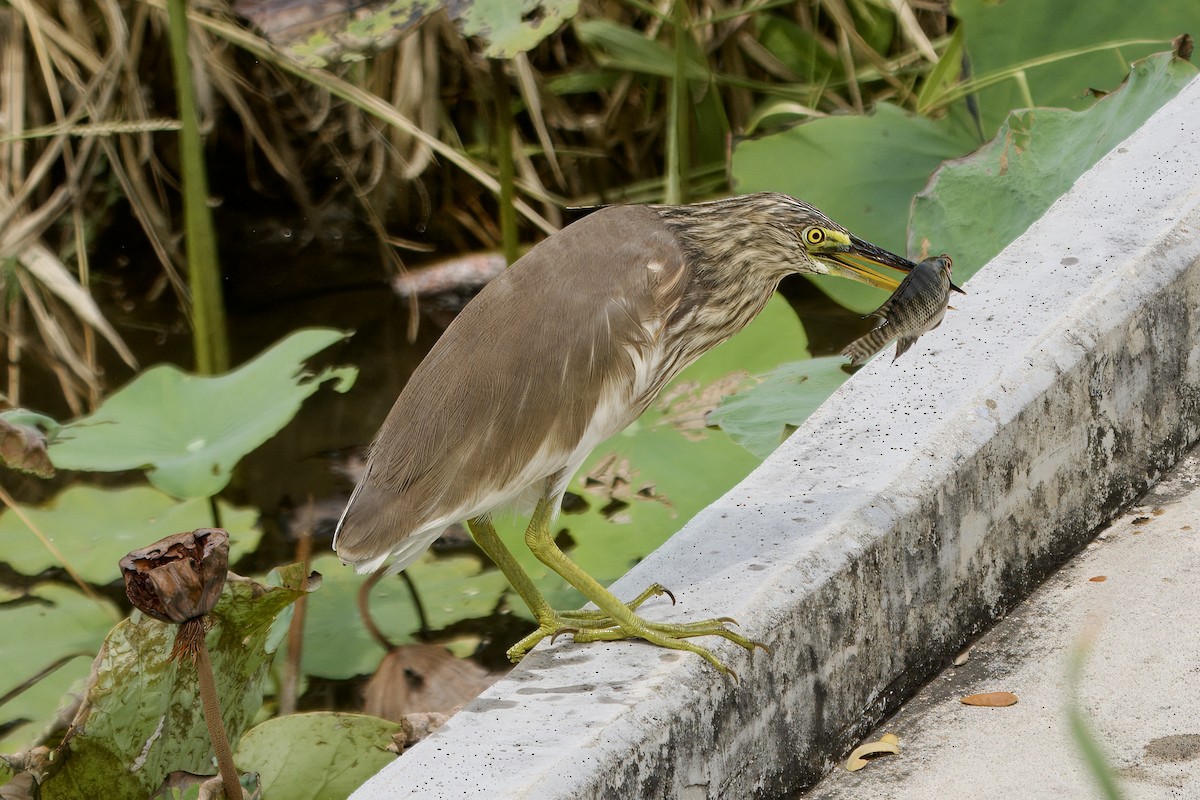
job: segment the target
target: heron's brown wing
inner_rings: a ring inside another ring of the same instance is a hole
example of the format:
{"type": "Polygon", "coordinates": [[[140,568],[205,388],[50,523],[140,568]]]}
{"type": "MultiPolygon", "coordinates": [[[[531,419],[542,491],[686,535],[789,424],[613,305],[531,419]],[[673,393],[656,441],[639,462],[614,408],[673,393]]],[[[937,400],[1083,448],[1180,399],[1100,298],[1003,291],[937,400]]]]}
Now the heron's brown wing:
{"type": "MultiPolygon", "coordinates": [[[[653,210],[635,205],[600,210],[539,244],[481,292],[448,328],[405,386],[373,444],[366,473],[345,515],[338,536],[338,550],[346,560],[364,561],[390,550],[402,540],[440,522],[485,512],[532,483],[564,468],[602,403],[630,393],[637,377],[637,354],[652,352],[658,323],[668,316],[681,295],[687,268],[677,243],[653,210]]],[[[632,417],[613,422],[622,428],[632,417]]]]}

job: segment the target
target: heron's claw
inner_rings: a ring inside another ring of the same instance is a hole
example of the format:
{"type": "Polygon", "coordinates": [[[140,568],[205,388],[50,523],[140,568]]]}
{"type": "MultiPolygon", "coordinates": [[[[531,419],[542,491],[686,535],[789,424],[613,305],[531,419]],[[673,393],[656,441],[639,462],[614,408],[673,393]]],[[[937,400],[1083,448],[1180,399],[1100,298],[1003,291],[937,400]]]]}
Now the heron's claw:
{"type": "MultiPolygon", "coordinates": [[[[574,611],[548,611],[536,630],[508,650],[508,658],[516,663],[542,639],[549,637],[552,644],[559,636],[570,633],[578,643],[640,639],[659,646],[693,652],[702,657],[720,672],[737,681],[738,675],[708,650],[687,640],[691,638],[703,636],[720,636],[749,651],[759,647],[769,652],[769,648],[763,643],[751,640],[730,630],[727,625],[738,623],[731,616],[686,623],[656,623],[631,614],[632,619],[619,622],[604,612],[597,610],[578,610],[574,611]]],[[[624,604],[631,613],[650,598],[665,595],[675,602],[674,595],[659,584],[653,584],[632,601],[624,604]]]]}

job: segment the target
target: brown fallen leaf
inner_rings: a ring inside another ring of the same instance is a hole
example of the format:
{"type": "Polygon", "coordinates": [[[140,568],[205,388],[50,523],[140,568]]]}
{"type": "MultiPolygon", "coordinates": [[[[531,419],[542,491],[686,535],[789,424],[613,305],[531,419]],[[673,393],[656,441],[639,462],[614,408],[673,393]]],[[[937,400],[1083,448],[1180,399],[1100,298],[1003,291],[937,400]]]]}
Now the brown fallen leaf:
{"type": "Polygon", "coordinates": [[[966,705],[985,707],[1005,707],[1013,705],[1018,702],[1018,697],[1013,693],[1001,691],[975,694],[961,698],[960,702],[966,705]]]}
{"type": "Polygon", "coordinates": [[[1089,582],[1097,582],[1095,583],[1103,582],[1107,580],[1107,576],[1103,575],[1099,575],[1088,578],[1089,582]]]}
{"type": "Polygon", "coordinates": [[[882,735],[879,741],[862,744],[852,752],[846,761],[845,768],[849,771],[857,771],[866,766],[869,760],[882,755],[893,754],[899,754],[899,738],[894,734],[889,734],[882,735]]]}
{"type": "Polygon", "coordinates": [[[962,666],[966,664],[969,659],[972,647],[968,647],[958,654],[953,660],[953,666],[962,666]]]}
{"type": "Polygon", "coordinates": [[[457,658],[440,645],[400,645],[389,652],[365,687],[364,713],[399,722],[407,715],[416,712],[446,712],[471,700],[501,676],[489,672],[471,661],[457,658]]]}
{"type": "Polygon", "coordinates": [[[436,712],[419,712],[403,715],[399,721],[401,727],[400,731],[395,734],[392,742],[387,749],[399,755],[409,748],[441,727],[459,709],[455,708],[448,713],[436,712]]]}
{"type": "Polygon", "coordinates": [[[14,424],[0,418],[0,463],[13,469],[30,473],[42,478],[53,478],[56,472],[47,454],[47,437],[45,433],[32,425],[14,424]]]}

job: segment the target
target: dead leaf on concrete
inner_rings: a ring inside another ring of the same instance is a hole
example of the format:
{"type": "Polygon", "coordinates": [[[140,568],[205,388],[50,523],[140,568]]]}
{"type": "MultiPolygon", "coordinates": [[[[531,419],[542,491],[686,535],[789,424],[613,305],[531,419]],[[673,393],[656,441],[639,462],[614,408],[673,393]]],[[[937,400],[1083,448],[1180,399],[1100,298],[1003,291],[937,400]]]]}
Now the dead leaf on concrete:
{"type": "Polygon", "coordinates": [[[846,761],[845,768],[849,771],[858,771],[867,765],[871,759],[882,755],[899,754],[899,738],[891,733],[882,735],[879,741],[862,744],[852,752],[846,761]]]}
{"type": "Polygon", "coordinates": [[[501,676],[490,673],[474,662],[456,657],[443,647],[436,645],[402,645],[389,652],[365,687],[364,713],[398,722],[414,712],[447,712],[471,700],[501,676]]]}
{"type": "Polygon", "coordinates": [[[966,705],[985,707],[1005,707],[1013,705],[1018,702],[1018,697],[1013,693],[1001,691],[975,694],[961,698],[960,702],[966,705]]]}
{"type": "Polygon", "coordinates": [[[404,715],[400,720],[401,730],[393,736],[393,742],[387,747],[390,751],[400,754],[441,727],[458,709],[456,708],[449,713],[433,712],[421,712],[404,715]]]}
{"type": "Polygon", "coordinates": [[[965,665],[969,659],[972,647],[968,647],[958,654],[954,659],[952,663],[956,667],[965,665]]]}
{"type": "Polygon", "coordinates": [[[1107,576],[1103,575],[1098,575],[1092,577],[1088,579],[1090,583],[1091,582],[1099,583],[1107,580],[1107,576]]]}

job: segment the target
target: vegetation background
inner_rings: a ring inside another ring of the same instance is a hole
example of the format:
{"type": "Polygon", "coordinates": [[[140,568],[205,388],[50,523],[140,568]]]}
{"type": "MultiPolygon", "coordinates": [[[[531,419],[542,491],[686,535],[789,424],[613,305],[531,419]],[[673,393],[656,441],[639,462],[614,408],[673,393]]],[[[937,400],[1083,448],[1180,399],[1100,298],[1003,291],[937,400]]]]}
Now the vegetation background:
{"type": "MultiPolygon", "coordinates": [[[[298,710],[362,711],[406,719],[423,701],[388,711],[368,705],[413,675],[475,692],[528,622],[508,606],[503,580],[454,537],[400,578],[364,584],[327,554],[328,527],[351,483],[353,446],[365,443],[437,332],[498,262],[463,254],[502,252],[506,259],[595,205],[616,202],[681,202],[755,190],[784,191],[812,202],[863,237],[912,256],[951,252],[960,284],[1041,214],[1073,181],[1195,76],[1186,33],[1200,29],[1200,9],[1191,0],[1152,0],[1138,6],[1046,0],[612,0],[530,0],[512,4],[418,2],[323,3],[319,0],[8,0],[0,6],[0,260],[4,460],[36,474],[0,475],[0,753],[20,752],[10,771],[47,775],[42,796],[69,795],[85,774],[104,774],[115,796],[146,797],[172,770],[211,771],[204,728],[183,720],[152,770],[120,783],[165,712],[159,706],[104,705],[103,682],[166,680],[162,697],[195,690],[184,670],[164,672],[140,661],[92,662],[110,628],[128,612],[116,563],[123,553],[173,532],[219,523],[234,535],[233,569],[265,582],[272,567],[298,559],[326,576],[299,609],[244,611],[232,589],[210,639],[251,619],[269,627],[252,662],[231,670],[221,686],[234,736],[254,722],[238,765],[262,771],[267,790],[298,799],[317,785],[301,767],[328,772],[339,746],[373,754],[338,784],[348,790],[389,757],[377,745],[396,725],[298,710]],[[114,721],[95,746],[71,725],[87,678],[82,707],[114,721]],[[269,773],[277,743],[311,737],[295,768],[269,773]],[[59,746],[65,735],[75,743],[71,769],[57,772],[32,756],[59,746]],[[450,661],[405,647],[432,642],[475,661],[450,661]],[[454,275],[422,296],[415,284],[454,275]]],[[[600,447],[574,484],[560,539],[595,576],[612,580],[750,470],[848,375],[836,353],[867,325],[859,317],[883,300],[877,291],[795,278],[749,330],[691,367],[631,431],[600,447]]],[[[571,589],[530,562],[552,603],[579,602],[571,589]]],[[[151,625],[136,615],[113,631],[102,657],[151,625]]]]}

